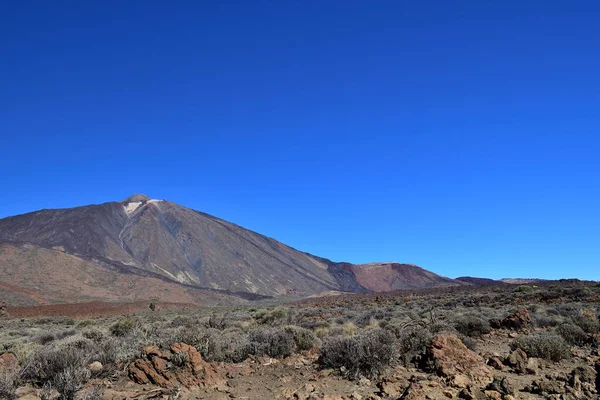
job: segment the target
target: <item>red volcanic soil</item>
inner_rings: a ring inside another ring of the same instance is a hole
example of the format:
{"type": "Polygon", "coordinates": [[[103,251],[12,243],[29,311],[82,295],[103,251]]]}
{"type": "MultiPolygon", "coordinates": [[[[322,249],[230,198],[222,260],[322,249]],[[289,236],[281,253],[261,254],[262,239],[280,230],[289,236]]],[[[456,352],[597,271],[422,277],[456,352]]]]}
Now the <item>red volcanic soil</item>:
{"type": "MultiPolygon", "coordinates": [[[[132,314],[149,310],[150,301],[143,301],[127,303],[109,302],[101,302],[97,301],[95,302],[68,304],[59,304],[36,306],[9,307],[7,310],[11,318],[24,318],[39,317],[43,316],[48,317],[58,317],[87,318],[103,316],[112,316],[126,314],[132,314]]],[[[194,309],[199,307],[195,305],[187,303],[178,303],[156,302],[156,309],[162,310],[185,309],[194,309]]]]}

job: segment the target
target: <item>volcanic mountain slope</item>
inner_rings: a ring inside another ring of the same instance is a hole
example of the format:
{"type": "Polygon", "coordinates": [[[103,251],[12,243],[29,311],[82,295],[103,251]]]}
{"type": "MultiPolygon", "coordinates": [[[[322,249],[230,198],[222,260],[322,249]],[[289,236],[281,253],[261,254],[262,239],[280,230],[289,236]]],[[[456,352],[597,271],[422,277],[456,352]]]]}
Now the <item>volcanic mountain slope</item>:
{"type": "MultiPolygon", "coordinates": [[[[298,251],[277,241],[215,217],[163,200],[153,200],[144,195],[134,195],[123,201],[65,209],[43,210],[0,220],[0,243],[11,244],[13,255],[10,264],[0,255],[0,268],[17,275],[26,268],[35,270],[42,263],[46,266],[63,265],[65,274],[74,268],[70,263],[57,260],[56,257],[75,257],[79,266],[84,265],[92,276],[106,270],[193,287],[208,288],[273,296],[301,297],[329,291],[365,292],[459,284],[463,283],[439,276],[415,266],[391,263],[360,265],[338,263],[298,251]],[[30,254],[33,248],[39,256],[39,261],[30,254]]],[[[97,283],[112,289],[114,283],[97,283]]],[[[0,278],[0,283],[6,283],[7,278],[0,278]]]]}
{"type": "Polygon", "coordinates": [[[507,283],[500,280],[496,280],[487,278],[482,278],[467,276],[461,276],[463,277],[459,277],[455,278],[455,280],[478,286],[489,286],[502,285],[507,283]]]}

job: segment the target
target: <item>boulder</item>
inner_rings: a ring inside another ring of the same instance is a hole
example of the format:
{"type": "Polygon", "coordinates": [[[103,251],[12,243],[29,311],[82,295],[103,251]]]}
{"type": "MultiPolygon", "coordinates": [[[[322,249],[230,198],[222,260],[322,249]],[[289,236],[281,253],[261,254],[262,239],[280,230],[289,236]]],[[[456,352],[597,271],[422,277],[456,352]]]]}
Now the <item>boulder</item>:
{"type": "Polygon", "coordinates": [[[506,377],[503,378],[496,376],[492,382],[487,386],[487,389],[498,392],[504,395],[511,394],[515,392],[514,388],[511,384],[506,377]]]}
{"type": "Polygon", "coordinates": [[[101,372],[103,369],[103,364],[98,361],[94,361],[88,365],[88,370],[89,368],[90,372],[95,373],[101,372]]]}
{"type": "Polygon", "coordinates": [[[487,364],[491,367],[497,370],[501,371],[505,370],[505,367],[502,362],[498,357],[492,357],[488,359],[487,364]]]}
{"type": "Polygon", "coordinates": [[[531,326],[532,321],[528,309],[522,309],[499,320],[492,321],[491,325],[495,328],[502,328],[506,329],[519,330],[524,329],[531,326]]]}
{"type": "Polygon", "coordinates": [[[0,355],[0,373],[9,373],[17,369],[19,365],[19,363],[17,357],[12,353],[4,353],[0,355]]]}
{"type": "Polygon", "coordinates": [[[467,348],[459,338],[454,334],[446,332],[436,334],[427,350],[426,356],[427,364],[432,365],[436,373],[443,377],[456,380],[456,377],[461,376],[466,377],[474,383],[486,385],[493,380],[493,371],[490,367],[486,365],[484,359],[480,356],[467,348]]]}
{"type": "Polygon", "coordinates": [[[136,360],[129,365],[128,373],[131,380],[139,384],[153,384],[167,388],[182,386],[187,388],[208,387],[222,389],[226,386],[226,379],[219,372],[214,365],[205,362],[198,351],[192,346],[182,343],[174,343],[168,351],[163,351],[154,346],[148,346],[142,349],[142,358],[136,360]]]}
{"type": "Polygon", "coordinates": [[[411,382],[410,384],[401,397],[399,397],[399,400],[426,400],[426,392],[424,388],[420,383],[416,382],[411,382]]]}
{"type": "Polygon", "coordinates": [[[505,359],[504,364],[512,368],[515,372],[520,373],[525,373],[528,365],[528,358],[526,353],[521,349],[516,349],[505,359]]]}

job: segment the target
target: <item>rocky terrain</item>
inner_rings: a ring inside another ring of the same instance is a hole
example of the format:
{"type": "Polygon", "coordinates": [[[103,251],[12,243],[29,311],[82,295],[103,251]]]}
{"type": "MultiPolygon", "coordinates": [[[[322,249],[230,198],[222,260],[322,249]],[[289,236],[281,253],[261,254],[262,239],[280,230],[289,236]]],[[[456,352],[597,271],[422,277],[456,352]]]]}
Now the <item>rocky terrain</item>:
{"type": "Polygon", "coordinates": [[[299,298],[331,292],[366,292],[469,284],[440,276],[413,265],[393,263],[376,263],[360,265],[333,261],[296,250],[277,241],[218,218],[163,200],[154,200],[142,195],[134,195],[122,201],[65,209],[43,210],[0,220],[0,294],[11,305],[29,306],[69,302],[149,300],[198,304],[235,302],[254,298],[242,293],[291,298],[299,298]]]}
{"type": "Polygon", "coordinates": [[[71,319],[64,317],[15,318],[8,306],[0,323],[0,398],[29,400],[54,399],[279,399],[379,400],[384,399],[597,399],[600,391],[600,284],[570,280],[536,285],[500,285],[352,294],[258,307],[244,305],[218,308],[175,309],[159,304],[145,310],[131,309],[128,315],[116,316],[109,312],[104,316],[71,319]]]}

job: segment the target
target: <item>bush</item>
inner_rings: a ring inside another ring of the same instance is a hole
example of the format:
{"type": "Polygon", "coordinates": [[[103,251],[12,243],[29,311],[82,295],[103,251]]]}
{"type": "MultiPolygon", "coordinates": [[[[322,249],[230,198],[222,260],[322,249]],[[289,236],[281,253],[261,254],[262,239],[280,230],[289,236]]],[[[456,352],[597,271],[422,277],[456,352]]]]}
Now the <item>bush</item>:
{"type": "Polygon", "coordinates": [[[32,359],[23,367],[22,374],[23,378],[34,383],[43,384],[49,384],[61,394],[61,400],[70,400],[74,399],[75,394],[90,377],[90,374],[86,367],[89,360],[87,356],[86,351],[75,346],[67,346],[62,348],[42,349],[33,355],[32,359]]]}
{"type": "Polygon", "coordinates": [[[136,318],[130,317],[123,317],[116,321],[110,328],[110,333],[114,336],[121,337],[125,336],[135,329],[135,328],[139,327],[140,323],[136,318]]]}
{"type": "Polygon", "coordinates": [[[594,334],[600,332],[600,321],[594,317],[593,318],[586,316],[581,315],[573,319],[576,325],[577,324],[581,329],[587,333],[594,334]]]}
{"type": "Polygon", "coordinates": [[[388,366],[394,357],[394,336],[389,332],[382,329],[372,329],[352,337],[336,336],[325,339],[320,351],[320,362],[323,367],[339,368],[345,367],[345,374],[351,378],[357,378],[362,375],[368,378],[374,378],[380,375],[384,368],[388,366]]]}
{"type": "Polygon", "coordinates": [[[552,332],[543,332],[539,333],[535,333],[527,336],[523,336],[515,340],[511,345],[512,350],[521,349],[530,357],[542,358],[553,361],[557,361],[569,357],[570,353],[570,348],[567,342],[560,336],[552,332]]]}
{"type": "Polygon", "coordinates": [[[13,400],[17,398],[15,391],[15,387],[14,376],[8,373],[0,373],[0,399],[13,400]]]}
{"type": "Polygon", "coordinates": [[[587,336],[585,332],[582,328],[577,325],[568,323],[564,323],[557,328],[557,333],[564,338],[566,342],[572,345],[579,346],[583,345],[587,340],[587,336]]]}
{"type": "Polygon", "coordinates": [[[455,329],[460,333],[466,336],[473,337],[479,337],[483,335],[491,332],[491,328],[488,321],[473,315],[466,315],[458,318],[454,325],[455,329]]]}
{"type": "Polygon", "coordinates": [[[87,368],[80,366],[68,366],[68,367],[59,372],[52,378],[53,386],[61,395],[60,400],[74,400],[77,392],[82,388],[84,383],[90,378],[90,372],[87,368]]]}
{"type": "Polygon", "coordinates": [[[560,321],[559,319],[551,315],[539,314],[535,313],[533,317],[533,321],[536,327],[541,328],[543,328],[554,327],[558,325],[560,321]]]}
{"type": "Polygon", "coordinates": [[[289,325],[284,328],[285,332],[289,333],[292,337],[294,341],[295,345],[295,351],[301,351],[310,350],[319,340],[313,332],[307,329],[293,325],[289,325]]]}
{"type": "Polygon", "coordinates": [[[237,330],[229,331],[215,333],[214,331],[204,333],[205,338],[201,345],[197,348],[200,352],[208,361],[229,362],[236,363],[244,361],[251,354],[253,349],[247,334],[237,330]]]}
{"type": "Polygon", "coordinates": [[[293,353],[296,345],[292,334],[282,329],[265,329],[251,332],[249,336],[253,354],[258,355],[267,355],[276,358],[281,358],[289,356],[293,353]]]}

